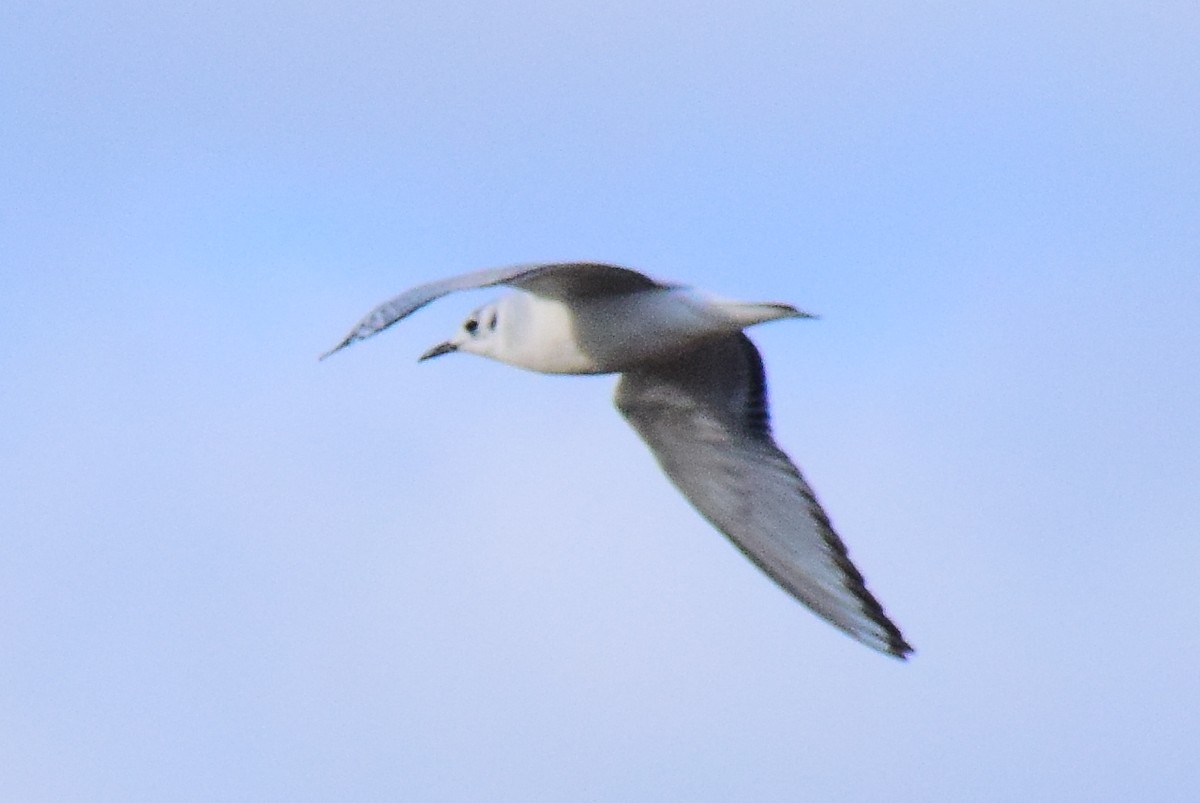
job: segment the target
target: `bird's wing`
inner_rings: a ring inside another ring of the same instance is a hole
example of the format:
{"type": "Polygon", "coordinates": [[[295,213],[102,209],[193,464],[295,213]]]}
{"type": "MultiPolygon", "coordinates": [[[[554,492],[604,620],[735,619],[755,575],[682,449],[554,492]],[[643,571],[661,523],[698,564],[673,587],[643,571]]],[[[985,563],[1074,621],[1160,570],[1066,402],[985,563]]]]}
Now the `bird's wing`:
{"type": "Polygon", "coordinates": [[[889,620],[847,554],[847,550],[799,470],[775,444],[770,433],[764,372],[758,350],[743,333],[704,346],[674,361],[623,374],[616,390],[616,405],[654,453],[661,467],[697,510],[783,588],[828,621],[869,646],[902,659],[912,650],[895,624],[889,620]]]}
{"type": "Polygon", "coordinates": [[[663,286],[647,276],[631,269],[597,263],[532,263],[477,271],[417,286],[381,304],[369,312],[334,348],[322,355],[321,360],[357,341],[365,339],[385,329],[442,296],[457,291],[503,285],[508,285],[542,296],[565,299],[627,293],[663,286]]]}

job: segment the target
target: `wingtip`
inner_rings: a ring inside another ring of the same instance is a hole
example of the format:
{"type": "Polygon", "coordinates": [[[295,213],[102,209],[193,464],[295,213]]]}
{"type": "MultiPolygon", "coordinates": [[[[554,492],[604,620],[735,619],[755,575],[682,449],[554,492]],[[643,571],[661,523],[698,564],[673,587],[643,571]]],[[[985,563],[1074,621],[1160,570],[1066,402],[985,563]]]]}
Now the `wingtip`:
{"type": "Polygon", "coordinates": [[[351,339],[347,338],[333,348],[319,355],[318,360],[319,362],[324,360],[341,350],[350,344],[351,339]]]}
{"type": "Polygon", "coordinates": [[[907,662],[911,656],[915,654],[915,650],[898,632],[894,638],[888,638],[886,642],[879,648],[881,652],[902,662],[907,662]]]}

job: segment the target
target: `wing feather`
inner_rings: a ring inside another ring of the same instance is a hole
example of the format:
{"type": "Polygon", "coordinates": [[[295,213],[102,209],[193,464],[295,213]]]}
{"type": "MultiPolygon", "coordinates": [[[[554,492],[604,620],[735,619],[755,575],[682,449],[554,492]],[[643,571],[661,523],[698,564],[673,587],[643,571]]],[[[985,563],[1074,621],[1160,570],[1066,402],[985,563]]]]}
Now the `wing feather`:
{"type": "Polygon", "coordinates": [[[563,299],[590,297],[598,295],[620,294],[662,286],[651,278],[631,269],[599,263],[531,263],[481,270],[417,286],[377,306],[364,316],[334,348],[322,355],[323,359],[353,343],[375,335],[435,300],[452,292],[502,285],[513,286],[537,295],[563,299]]]}
{"type": "Polygon", "coordinates": [[[743,333],[704,346],[675,361],[623,374],[616,391],[616,405],[653,452],[664,471],[695,508],[750,559],[792,595],[834,625],[873,648],[902,659],[913,650],[868,589],[815,495],[797,467],[771,439],[764,372],[758,350],[743,333]]]}

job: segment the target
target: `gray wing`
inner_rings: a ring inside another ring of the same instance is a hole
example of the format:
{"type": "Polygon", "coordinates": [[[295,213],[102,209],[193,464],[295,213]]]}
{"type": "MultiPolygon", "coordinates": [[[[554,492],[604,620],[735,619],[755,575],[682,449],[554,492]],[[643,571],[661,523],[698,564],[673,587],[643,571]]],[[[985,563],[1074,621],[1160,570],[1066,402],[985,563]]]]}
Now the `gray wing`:
{"type": "Polygon", "coordinates": [[[623,374],[616,390],[617,407],[652,450],[663,470],[695,508],[757,565],[796,598],[837,627],[871,647],[902,659],[913,650],[867,587],[817,499],[795,465],[775,444],[770,434],[764,373],[758,350],[743,333],[702,347],[675,361],[623,374]]]}
{"type": "Polygon", "coordinates": [[[323,359],[357,341],[365,339],[385,329],[442,296],[457,291],[503,285],[510,285],[541,296],[564,299],[632,292],[662,286],[645,275],[630,269],[598,263],[532,263],[477,271],[421,285],[405,292],[374,308],[331,350],[322,355],[323,359]]]}

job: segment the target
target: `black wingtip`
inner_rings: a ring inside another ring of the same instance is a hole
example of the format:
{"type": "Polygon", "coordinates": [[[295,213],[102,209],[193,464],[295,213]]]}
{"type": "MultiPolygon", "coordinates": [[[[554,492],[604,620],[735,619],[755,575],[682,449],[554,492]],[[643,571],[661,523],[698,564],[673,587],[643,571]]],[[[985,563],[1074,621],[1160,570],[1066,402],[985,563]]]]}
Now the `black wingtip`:
{"type": "Polygon", "coordinates": [[[878,647],[880,651],[898,660],[907,662],[910,656],[915,654],[915,650],[907,641],[899,629],[886,615],[880,607],[877,611],[873,611],[868,608],[867,612],[883,629],[883,645],[878,647]]]}

